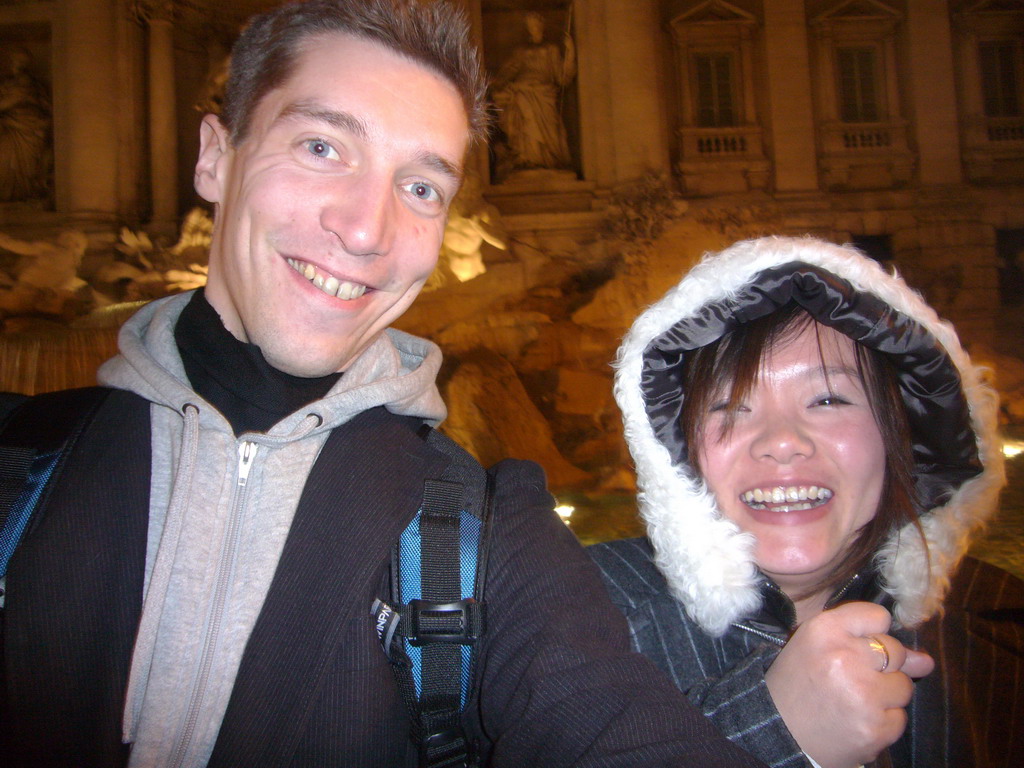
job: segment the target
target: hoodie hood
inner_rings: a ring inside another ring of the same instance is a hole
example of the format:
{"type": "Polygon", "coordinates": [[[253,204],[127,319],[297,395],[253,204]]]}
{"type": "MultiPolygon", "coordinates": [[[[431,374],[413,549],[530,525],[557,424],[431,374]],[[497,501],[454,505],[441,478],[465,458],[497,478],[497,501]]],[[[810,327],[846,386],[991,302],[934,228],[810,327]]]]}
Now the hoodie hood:
{"type": "MultiPolygon", "coordinates": [[[[367,409],[383,405],[391,412],[420,418],[435,426],[445,419],[446,409],[436,385],[436,379],[442,360],[440,349],[431,342],[394,329],[387,329],[366,348],[323,399],[314,404],[319,423],[312,433],[327,432],[367,409]]],[[[152,302],[141,309],[123,326],[119,335],[120,354],[107,362],[100,368],[99,379],[105,385],[133,391],[157,405],[166,406],[181,413],[188,404],[199,406],[200,424],[204,427],[229,429],[226,420],[214,409],[199,398],[189,384],[174,338],[174,331],[178,318],[190,299],[191,292],[152,302]]],[[[310,414],[308,409],[299,409],[269,430],[268,435],[288,435],[310,414]]]]}
{"type": "Polygon", "coordinates": [[[760,579],[753,557],[754,539],[721,514],[711,493],[689,464],[680,421],[683,400],[682,373],[687,353],[713,342],[741,324],[765,316],[793,300],[814,318],[860,343],[890,356],[895,365],[912,435],[915,483],[921,508],[928,555],[913,524],[892,532],[875,557],[883,588],[893,599],[895,619],[902,626],[916,626],[939,610],[951,576],[975,532],[994,511],[1005,478],[996,422],[998,399],[960,345],[952,325],[941,320],[914,290],[853,248],[809,238],[776,237],[739,242],[719,254],[708,254],[679,284],[637,318],[618,351],[615,396],[623,415],[626,439],[636,466],[640,509],[655,551],[655,560],[675,595],[707,633],[721,636],[731,623],[757,610],[761,602],[760,579]]]}

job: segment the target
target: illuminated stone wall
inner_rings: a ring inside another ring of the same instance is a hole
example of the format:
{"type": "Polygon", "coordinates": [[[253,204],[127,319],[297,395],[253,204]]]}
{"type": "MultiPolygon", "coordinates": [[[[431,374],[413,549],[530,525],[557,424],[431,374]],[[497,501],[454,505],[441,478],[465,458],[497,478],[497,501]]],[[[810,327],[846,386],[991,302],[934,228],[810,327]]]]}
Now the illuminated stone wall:
{"type": "MultiPolygon", "coordinates": [[[[455,213],[442,269],[400,325],[438,340],[446,352],[445,384],[453,405],[449,427],[488,461],[510,452],[545,457],[556,484],[592,488],[628,485],[609,368],[619,339],[639,309],[660,296],[702,252],[754,234],[810,234],[860,244],[904,273],[958,328],[976,350],[992,358],[1023,354],[1024,302],[1014,280],[1024,281],[1024,7],[994,0],[457,0],[465,7],[507,115],[494,144],[471,157],[472,189],[455,213]],[[1015,81],[986,92],[984,75],[999,57],[1016,57],[1015,81]],[[547,84],[520,97],[509,95],[538,79],[547,84]]],[[[19,45],[31,52],[33,72],[51,93],[53,162],[43,192],[30,199],[0,202],[0,231],[26,242],[54,243],[65,229],[81,229],[90,237],[77,274],[92,286],[43,320],[62,323],[100,303],[148,297],[201,281],[202,234],[178,238],[183,217],[198,201],[190,186],[201,110],[216,104],[218,73],[242,18],[268,3],[137,0],[0,1],[0,49],[19,45]]],[[[16,284],[19,257],[0,248],[0,271],[16,284]]],[[[32,324],[6,315],[8,332],[32,324]]]]}

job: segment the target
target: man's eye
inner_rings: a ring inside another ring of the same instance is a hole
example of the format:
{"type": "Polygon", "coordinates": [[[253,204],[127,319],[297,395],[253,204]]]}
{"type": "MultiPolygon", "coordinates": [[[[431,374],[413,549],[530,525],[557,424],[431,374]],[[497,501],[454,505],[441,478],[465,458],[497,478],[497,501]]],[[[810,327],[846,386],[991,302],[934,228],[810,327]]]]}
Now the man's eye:
{"type": "Polygon", "coordinates": [[[327,142],[321,139],[312,139],[304,141],[304,145],[309,153],[320,159],[331,159],[329,160],[340,159],[337,151],[327,142]]]}
{"type": "Polygon", "coordinates": [[[442,202],[442,197],[436,188],[429,184],[424,182],[411,182],[404,187],[414,198],[430,202],[442,202]]]}

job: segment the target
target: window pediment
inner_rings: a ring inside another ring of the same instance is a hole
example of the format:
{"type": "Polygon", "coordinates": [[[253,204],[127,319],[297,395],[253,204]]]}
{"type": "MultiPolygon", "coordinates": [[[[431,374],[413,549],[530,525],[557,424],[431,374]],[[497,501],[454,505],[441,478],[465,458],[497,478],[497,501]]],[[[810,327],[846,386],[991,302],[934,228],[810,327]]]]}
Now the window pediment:
{"type": "Polygon", "coordinates": [[[1018,0],[984,0],[965,9],[956,16],[963,32],[981,35],[1019,34],[1024,31],[1024,5],[1018,0]]]}
{"type": "Polygon", "coordinates": [[[1024,10],[1019,0],[982,0],[964,9],[963,14],[969,14],[1008,13],[1013,14],[1024,15],[1024,10]]]}
{"type": "Polygon", "coordinates": [[[829,9],[815,17],[812,22],[815,26],[837,26],[884,22],[893,24],[901,20],[902,16],[900,12],[891,6],[878,0],[845,0],[836,4],[829,9]]]}
{"type": "Polygon", "coordinates": [[[758,21],[753,15],[723,0],[707,0],[678,15],[671,20],[670,25],[674,27],[697,25],[711,25],[734,24],[753,25],[758,21]]]}

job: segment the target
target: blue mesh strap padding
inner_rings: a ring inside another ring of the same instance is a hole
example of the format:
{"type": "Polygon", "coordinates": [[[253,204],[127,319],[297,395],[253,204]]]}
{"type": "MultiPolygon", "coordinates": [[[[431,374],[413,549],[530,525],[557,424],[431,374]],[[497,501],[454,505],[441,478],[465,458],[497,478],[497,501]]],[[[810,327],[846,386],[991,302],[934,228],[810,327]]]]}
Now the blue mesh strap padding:
{"type": "Polygon", "coordinates": [[[58,450],[36,455],[34,449],[10,447],[1,447],[0,452],[0,464],[3,468],[0,484],[3,488],[3,495],[12,494],[13,498],[0,531],[0,577],[5,575],[9,561],[21,538],[60,457],[62,451],[58,450]]]}
{"type": "MultiPolygon", "coordinates": [[[[422,598],[421,585],[421,563],[420,510],[401,535],[399,539],[399,594],[401,603],[405,604],[422,598]]],[[[464,600],[474,595],[480,537],[482,521],[464,509],[460,514],[459,538],[461,595],[464,600]]],[[[413,646],[407,639],[403,639],[404,648],[412,663],[412,673],[417,696],[421,695],[422,679],[422,647],[413,646]]],[[[470,683],[472,646],[461,646],[461,705],[465,706],[470,683]]]]}
{"type": "MultiPolygon", "coordinates": [[[[40,506],[45,504],[46,487],[57,481],[66,457],[112,390],[104,387],[88,387],[77,389],[49,392],[29,397],[12,393],[0,392],[0,532],[0,579],[5,578],[11,558],[40,506]]],[[[0,592],[0,608],[4,604],[0,592]]]]}

